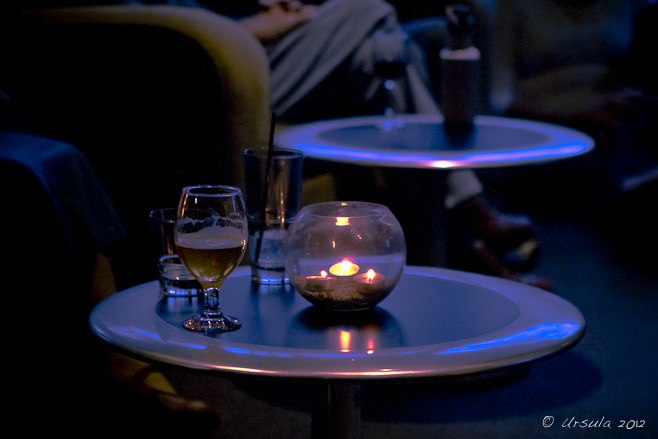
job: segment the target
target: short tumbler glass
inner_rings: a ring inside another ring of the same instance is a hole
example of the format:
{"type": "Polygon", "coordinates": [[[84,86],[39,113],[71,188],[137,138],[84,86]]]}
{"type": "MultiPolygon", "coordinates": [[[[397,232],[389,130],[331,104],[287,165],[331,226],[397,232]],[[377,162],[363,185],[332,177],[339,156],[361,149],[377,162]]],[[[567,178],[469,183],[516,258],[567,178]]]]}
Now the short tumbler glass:
{"type": "Polygon", "coordinates": [[[203,291],[200,284],[189,272],[182,262],[176,250],[174,232],[177,212],[177,208],[164,208],[154,210],[149,213],[152,234],[156,247],[158,258],[157,266],[158,270],[158,279],[160,284],[161,294],[165,296],[186,297],[196,296],[203,291]]]}

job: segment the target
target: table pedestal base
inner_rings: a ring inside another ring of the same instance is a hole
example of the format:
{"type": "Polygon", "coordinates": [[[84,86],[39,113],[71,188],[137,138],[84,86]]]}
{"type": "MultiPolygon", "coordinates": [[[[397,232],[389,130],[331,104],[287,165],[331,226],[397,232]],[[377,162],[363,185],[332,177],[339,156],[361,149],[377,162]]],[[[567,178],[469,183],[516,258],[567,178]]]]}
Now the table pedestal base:
{"type": "Polygon", "coordinates": [[[403,229],[407,243],[407,265],[413,265],[440,267],[446,267],[448,250],[447,245],[447,210],[445,204],[447,192],[447,171],[439,169],[419,169],[383,168],[382,172],[387,183],[387,189],[379,193],[379,202],[388,206],[400,223],[403,229]]]}
{"type": "Polygon", "coordinates": [[[360,394],[361,386],[357,383],[345,383],[323,382],[317,384],[312,413],[312,439],[321,439],[337,438],[348,439],[357,439],[361,437],[361,398],[360,394]]]}

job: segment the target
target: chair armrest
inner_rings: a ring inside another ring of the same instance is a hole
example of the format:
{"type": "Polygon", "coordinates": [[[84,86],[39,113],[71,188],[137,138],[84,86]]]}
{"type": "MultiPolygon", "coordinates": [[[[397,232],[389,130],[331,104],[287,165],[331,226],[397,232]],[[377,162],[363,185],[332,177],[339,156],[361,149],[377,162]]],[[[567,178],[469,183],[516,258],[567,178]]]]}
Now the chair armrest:
{"type": "Polygon", "coordinates": [[[226,89],[227,104],[232,108],[234,120],[238,126],[259,127],[258,132],[248,131],[254,139],[244,138],[244,134],[234,133],[236,142],[243,145],[252,145],[259,141],[266,143],[269,129],[270,111],[269,66],[264,50],[258,40],[245,29],[233,20],[204,9],[161,5],[115,5],[110,6],[76,7],[25,10],[20,12],[21,18],[39,26],[49,26],[79,24],[93,24],[151,26],[169,29],[188,37],[203,47],[216,66],[218,76],[224,84],[230,84],[226,89]],[[252,103],[261,102],[259,111],[255,112],[252,103]]]}
{"type": "MultiPolygon", "coordinates": [[[[0,43],[4,62],[0,71],[0,89],[13,98],[26,110],[29,130],[36,135],[66,142],[78,148],[88,157],[109,195],[136,249],[150,249],[148,212],[153,209],[175,206],[183,186],[193,184],[228,184],[244,187],[243,152],[245,148],[266,148],[269,134],[270,112],[269,67],[264,50],[258,41],[235,21],[203,9],[154,5],[107,6],[23,10],[0,16],[0,43]]],[[[135,272],[133,283],[146,280],[136,277],[152,268],[151,260],[135,250],[125,264],[135,272]]]]}

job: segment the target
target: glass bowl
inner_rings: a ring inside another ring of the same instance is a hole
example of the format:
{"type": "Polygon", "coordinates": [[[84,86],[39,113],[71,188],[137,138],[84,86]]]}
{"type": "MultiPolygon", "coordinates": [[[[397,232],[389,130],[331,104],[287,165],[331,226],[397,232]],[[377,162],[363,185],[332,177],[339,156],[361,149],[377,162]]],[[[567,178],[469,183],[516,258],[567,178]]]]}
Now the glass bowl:
{"type": "Polygon", "coordinates": [[[397,284],[403,272],[406,260],[406,242],[400,224],[387,207],[379,204],[364,202],[329,202],[310,205],[303,208],[290,226],[286,243],[285,267],[290,280],[296,291],[313,304],[325,309],[335,311],[352,311],[369,309],[387,297],[397,284]]]}

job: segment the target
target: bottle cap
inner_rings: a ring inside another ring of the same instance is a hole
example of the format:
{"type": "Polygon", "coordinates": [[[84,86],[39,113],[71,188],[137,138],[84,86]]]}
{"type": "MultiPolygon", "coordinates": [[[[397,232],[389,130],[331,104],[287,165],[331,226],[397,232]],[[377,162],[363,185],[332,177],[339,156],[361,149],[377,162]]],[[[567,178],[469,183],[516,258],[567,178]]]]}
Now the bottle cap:
{"type": "Polygon", "coordinates": [[[462,49],[468,47],[471,43],[470,38],[475,28],[475,21],[472,13],[469,7],[463,4],[455,4],[446,6],[446,16],[448,20],[448,28],[452,36],[452,49],[462,49]]]}

